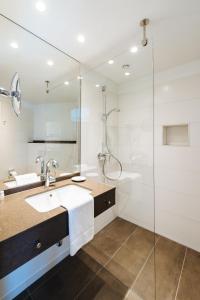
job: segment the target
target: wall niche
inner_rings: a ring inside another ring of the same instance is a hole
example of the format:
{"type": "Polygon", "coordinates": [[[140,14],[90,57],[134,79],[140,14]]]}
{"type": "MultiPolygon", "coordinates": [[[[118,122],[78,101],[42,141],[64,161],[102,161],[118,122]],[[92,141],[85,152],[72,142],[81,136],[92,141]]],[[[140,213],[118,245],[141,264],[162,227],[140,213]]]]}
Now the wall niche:
{"type": "Polygon", "coordinates": [[[171,125],[163,126],[163,145],[176,146],[189,146],[189,131],[188,124],[179,124],[175,125],[171,125]]]}

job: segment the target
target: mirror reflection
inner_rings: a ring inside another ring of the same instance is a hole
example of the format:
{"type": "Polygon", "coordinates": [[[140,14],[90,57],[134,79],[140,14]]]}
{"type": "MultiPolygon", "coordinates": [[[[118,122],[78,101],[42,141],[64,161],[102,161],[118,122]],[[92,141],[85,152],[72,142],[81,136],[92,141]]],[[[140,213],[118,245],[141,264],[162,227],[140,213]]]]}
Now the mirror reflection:
{"type": "Polygon", "coordinates": [[[53,47],[6,19],[0,16],[0,33],[2,42],[0,50],[0,132],[1,139],[0,148],[0,176],[1,184],[7,188],[11,188],[39,181],[44,180],[48,170],[50,180],[79,170],[79,149],[80,131],[79,127],[80,93],[79,63],[61,51],[53,47]]]}

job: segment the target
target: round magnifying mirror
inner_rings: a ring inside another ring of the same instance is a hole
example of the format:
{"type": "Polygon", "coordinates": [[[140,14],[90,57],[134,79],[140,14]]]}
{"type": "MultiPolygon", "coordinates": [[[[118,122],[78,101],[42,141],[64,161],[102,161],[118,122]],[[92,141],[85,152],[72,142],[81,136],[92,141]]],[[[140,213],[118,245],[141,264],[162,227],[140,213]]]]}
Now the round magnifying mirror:
{"type": "Polygon", "coordinates": [[[15,73],[15,75],[13,77],[11,84],[10,94],[13,108],[17,116],[19,116],[21,112],[21,96],[20,81],[18,73],[15,73]]]}

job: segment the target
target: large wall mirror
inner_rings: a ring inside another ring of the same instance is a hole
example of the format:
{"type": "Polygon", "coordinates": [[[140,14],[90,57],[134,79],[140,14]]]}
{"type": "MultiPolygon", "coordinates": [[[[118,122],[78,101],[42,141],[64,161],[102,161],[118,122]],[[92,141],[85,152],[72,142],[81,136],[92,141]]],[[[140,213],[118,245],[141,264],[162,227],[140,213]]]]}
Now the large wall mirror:
{"type": "Polygon", "coordinates": [[[6,18],[0,15],[0,34],[1,38],[0,57],[0,86],[1,90],[0,101],[0,179],[2,184],[7,188],[11,188],[24,183],[16,182],[16,176],[23,174],[37,173],[37,180],[41,180],[41,163],[39,157],[44,159],[45,163],[52,158],[58,161],[59,167],[53,172],[56,172],[56,177],[79,171],[80,159],[80,78],[79,74],[80,64],[75,60],[59,50],[25,30],[6,18]],[[13,83],[19,93],[21,91],[21,106],[14,102],[13,96],[20,96],[12,94],[11,85],[13,77],[17,73],[17,77],[13,83]]]}

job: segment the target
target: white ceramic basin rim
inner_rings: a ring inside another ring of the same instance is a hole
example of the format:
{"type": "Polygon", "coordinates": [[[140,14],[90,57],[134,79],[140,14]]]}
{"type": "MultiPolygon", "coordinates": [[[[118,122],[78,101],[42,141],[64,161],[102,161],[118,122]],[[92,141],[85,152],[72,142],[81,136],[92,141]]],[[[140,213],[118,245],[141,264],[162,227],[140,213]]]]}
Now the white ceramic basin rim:
{"type": "Polygon", "coordinates": [[[91,190],[90,190],[76,185],[70,184],[72,185],[67,185],[63,187],[54,189],[46,192],[31,196],[25,199],[26,202],[36,210],[39,212],[47,212],[54,209],[59,207],[62,206],[63,199],[66,199],[75,200],[77,196],[79,197],[84,196],[89,193],[91,193],[91,190]]]}

